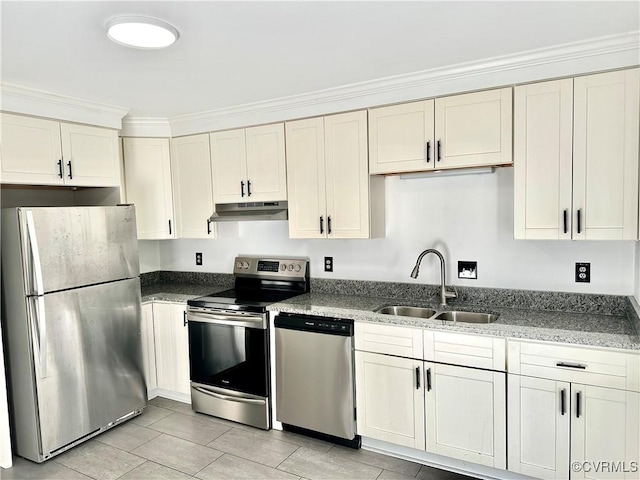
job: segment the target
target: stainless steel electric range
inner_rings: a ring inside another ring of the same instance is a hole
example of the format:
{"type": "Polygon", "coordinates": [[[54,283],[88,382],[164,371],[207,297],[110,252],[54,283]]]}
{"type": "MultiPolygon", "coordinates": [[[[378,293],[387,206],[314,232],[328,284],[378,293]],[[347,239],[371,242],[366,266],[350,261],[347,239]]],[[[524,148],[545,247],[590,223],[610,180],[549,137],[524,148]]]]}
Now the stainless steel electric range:
{"type": "Polygon", "coordinates": [[[267,306],[309,291],[309,259],[297,258],[238,256],[234,263],[235,288],[190,300],[187,309],[192,407],[195,411],[266,429],[271,428],[270,405],[269,324],[267,306]]]}

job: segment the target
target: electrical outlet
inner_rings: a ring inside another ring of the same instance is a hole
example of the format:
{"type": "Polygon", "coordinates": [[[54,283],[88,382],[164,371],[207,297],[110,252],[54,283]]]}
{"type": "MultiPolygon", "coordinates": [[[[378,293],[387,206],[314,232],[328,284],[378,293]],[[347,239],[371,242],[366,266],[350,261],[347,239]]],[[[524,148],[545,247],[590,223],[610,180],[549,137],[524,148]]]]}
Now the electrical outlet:
{"type": "Polygon", "coordinates": [[[465,279],[477,279],[477,261],[458,261],[458,278],[465,279]]]}
{"type": "Polygon", "coordinates": [[[327,272],[333,272],[333,257],[324,257],[324,271],[327,272]]]}
{"type": "Polygon", "coordinates": [[[575,267],[575,282],[590,283],[590,263],[576,262],[575,267]]]}
{"type": "Polygon", "coordinates": [[[196,264],[197,266],[201,266],[203,263],[203,254],[200,252],[196,252],[195,257],[196,255],[196,264]]]}

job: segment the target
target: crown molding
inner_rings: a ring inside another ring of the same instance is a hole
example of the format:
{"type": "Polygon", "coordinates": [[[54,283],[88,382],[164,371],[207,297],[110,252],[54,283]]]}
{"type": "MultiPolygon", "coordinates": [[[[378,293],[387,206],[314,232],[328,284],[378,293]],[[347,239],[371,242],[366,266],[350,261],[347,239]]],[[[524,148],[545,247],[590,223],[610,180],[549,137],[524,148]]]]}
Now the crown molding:
{"type": "Polygon", "coordinates": [[[122,123],[121,136],[126,137],[171,137],[172,135],[170,123],[168,118],[158,117],[134,117],[128,116],[122,119],[122,123]]]}
{"type": "Polygon", "coordinates": [[[169,118],[172,136],[177,136],[300,118],[436,96],[500,86],[638,65],[640,56],[640,31],[630,32],[533,50],[402,75],[395,76],[266,101],[178,116],[169,118]]]}
{"type": "Polygon", "coordinates": [[[128,113],[128,108],[109,105],[93,101],[7,83],[0,83],[0,107],[2,111],[31,115],[94,125],[117,129],[121,129],[121,120],[128,113]]]}

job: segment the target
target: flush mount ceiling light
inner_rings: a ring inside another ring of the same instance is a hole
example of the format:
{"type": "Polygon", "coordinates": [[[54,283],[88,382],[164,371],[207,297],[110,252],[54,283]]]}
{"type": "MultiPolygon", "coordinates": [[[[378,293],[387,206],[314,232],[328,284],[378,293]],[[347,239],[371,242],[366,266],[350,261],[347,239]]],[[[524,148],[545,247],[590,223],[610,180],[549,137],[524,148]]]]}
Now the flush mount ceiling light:
{"type": "Polygon", "coordinates": [[[156,49],[165,48],[175,43],[179,36],[177,29],[171,25],[161,20],[153,18],[140,16],[121,16],[110,19],[106,25],[108,37],[113,41],[121,45],[137,48],[146,49],[156,49]]]}

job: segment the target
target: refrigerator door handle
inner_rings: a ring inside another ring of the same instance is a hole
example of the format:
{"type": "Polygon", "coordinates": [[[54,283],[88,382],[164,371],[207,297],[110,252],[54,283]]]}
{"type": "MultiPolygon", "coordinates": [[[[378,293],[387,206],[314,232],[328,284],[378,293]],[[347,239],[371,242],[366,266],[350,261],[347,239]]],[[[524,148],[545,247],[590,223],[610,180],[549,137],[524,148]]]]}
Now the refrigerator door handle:
{"type": "MultiPolygon", "coordinates": [[[[33,212],[27,209],[26,214],[26,224],[30,250],[31,254],[31,266],[36,283],[35,287],[37,295],[44,295],[44,288],[41,264],[39,250],[35,230],[35,226],[33,216],[33,212]]],[[[30,294],[31,292],[26,293],[30,294]]]]}
{"type": "Polygon", "coordinates": [[[31,320],[33,340],[35,346],[37,350],[40,378],[45,378],[47,375],[46,348],[46,336],[47,332],[46,328],[45,305],[43,296],[39,296],[37,297],[29,297],[32,303],[31,314],[31,320]]]}

